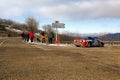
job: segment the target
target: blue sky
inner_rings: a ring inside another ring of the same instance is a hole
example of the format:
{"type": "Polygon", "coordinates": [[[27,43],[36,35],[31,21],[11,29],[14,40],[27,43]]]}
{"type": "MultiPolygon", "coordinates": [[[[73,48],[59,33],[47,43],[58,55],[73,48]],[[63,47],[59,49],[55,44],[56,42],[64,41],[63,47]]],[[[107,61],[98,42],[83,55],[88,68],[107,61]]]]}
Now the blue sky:
{"type": "Polygon", "coordinates": [[[6,19],[10,19],[17,22],[23,23],[25,22],[25,18],[30,17],[32,17],[31,16],[35,18],[39,21],[40,27],[46,24],[52,24],[55,20],[59,20],[61,24],[62,23],[65,23],[65,28],[63,29],[59,29],[59,31],[64,32],[69,31],[67,32],[84,33],[105,33],[112,32],[110,33],[120,32],[120,9],[119,11],[120,5],[120,0],[2,0],[0,3],[0,18],[6,19]]]}

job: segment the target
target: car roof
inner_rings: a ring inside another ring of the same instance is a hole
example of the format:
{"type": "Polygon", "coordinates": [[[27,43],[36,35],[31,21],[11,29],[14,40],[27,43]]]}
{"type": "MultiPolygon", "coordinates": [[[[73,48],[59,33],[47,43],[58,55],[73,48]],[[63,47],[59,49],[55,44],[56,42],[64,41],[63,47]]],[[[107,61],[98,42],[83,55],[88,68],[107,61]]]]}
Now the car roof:
{"type": "Polygon", "coordinates": [[[96,37],[84,37],[79,39],[86,39],[84,40],[91,39],[99,39],[96,37]]]}

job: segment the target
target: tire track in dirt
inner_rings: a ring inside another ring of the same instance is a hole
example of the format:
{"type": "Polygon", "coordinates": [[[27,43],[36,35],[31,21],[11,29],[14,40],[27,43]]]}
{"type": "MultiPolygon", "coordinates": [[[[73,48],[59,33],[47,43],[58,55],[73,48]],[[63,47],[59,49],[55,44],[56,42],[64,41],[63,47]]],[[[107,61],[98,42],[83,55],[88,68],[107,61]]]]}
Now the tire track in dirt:
{"type": "MultiPolygon", "coordinates": [[[[115,52],[113,51],[114,52],[109,54],[111,55],[107,57],[104,57],[104,55],[101,56],[98,52],[97,54],[95,53],[96,54],[91,53],[94,51],[90,51],[95,48],[87,49],[89,48],[85,49],[87,48],[83,48],[77,49],[79,48],[73,48],[76,50],[73,50],[73,51],[69,49],[70,50],[64,50],[64,53],[70,53],[73,55],[69,57],[71,57],[71,60],[72,58],[75,62],[82,63],[88,65],[87,67],[86,65],[86,69],[90,69],[94,67],[96,68],[97,71],[98,69],[98,75],[100,73],[101,75],[101,73],[106,75],[107,76],[112,77],[108,75],[112,75],[113,73],[113,78],[117,77],[116,78],[115,80],[119,80],[120,79],[119,74],[120,76],[120,67],[119,63],[116,62],[116,64],[104,62],[105,59],[105,61],[110,59],[111,60],[113,60],[110,58],[113,58],[111,56],[115,57],[117,55],[112,54],[115,52]],[[75,54],[77,55],[74,55],[75,54]]],[[[102,53],[103,54],[103,52],[105,53],[105,52],[104,50],[102,53]]],[[[114,61],[115,63],[116,58],[114,61]]],[[[101,52],[101,48],[100,51],[101,52]]],[[[99,52],[99,50],[97,51],[99,52]]],[[[106,53],[105,55],[107,55],[106,53]]],[[[107,61],[109,62],[111,61],[109,61],[107,61]]]]}
{"type": "Polygon", "coordinates": [[[0,41],[0,46],[1,46],[8,40],[10,40],[8,38],[6,39],[1,42],[0,41]]]}

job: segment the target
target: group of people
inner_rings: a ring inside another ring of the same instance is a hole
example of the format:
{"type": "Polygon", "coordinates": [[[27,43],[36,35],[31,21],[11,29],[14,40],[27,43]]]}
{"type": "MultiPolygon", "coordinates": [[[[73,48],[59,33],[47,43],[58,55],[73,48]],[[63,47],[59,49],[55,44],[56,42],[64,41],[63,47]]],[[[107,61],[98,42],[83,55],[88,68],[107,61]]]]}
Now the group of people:
{"type": "Polygon", "coordinates": [[[47,33],[43,31],[42,30],[41,34],[36,36],[34,33],[35,32],[29,31],[31,32],[25,31],[21,34],[21,36],[23,41],[28,42],[33,42],[34,38],[35,39],[39,42],[46,43],[50,43],[51,45],[54,41],[54,33],[53,32],[47,33]]]}
{"type": "Polygon", "coordinates": [[[42,43],[48,43],[52,44],[54,41],[54,33],[53,32],[47,33],[43,31],[40,36],[39,38],[42,43]]]}
{"type": "Polygon", "coordinates": [[[24,31],[21,35],[23,41],[28,42],[29,42],[30,39],[30,42],[33,42],[34,36],[34,34],[31,30],[30,32],[24,31]]]}

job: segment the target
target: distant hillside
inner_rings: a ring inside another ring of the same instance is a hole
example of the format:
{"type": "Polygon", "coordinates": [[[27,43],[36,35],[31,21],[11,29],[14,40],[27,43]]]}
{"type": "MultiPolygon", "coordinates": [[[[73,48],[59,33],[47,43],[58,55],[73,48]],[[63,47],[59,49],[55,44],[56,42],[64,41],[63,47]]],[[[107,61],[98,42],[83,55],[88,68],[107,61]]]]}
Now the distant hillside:
{"type": "Polygon", "coordinates": [[[111,34],[107,34],[100,37],[102,40],[115,41],[119,41],[120,39],[120,33],[109,33],[111,34]]]}
{"type": "Polygon", "coordinates": [[[12,37],[12,36],[19,36],[18,32],[16,30],[22,30],[27,28],[27,25],[24,24],[21,24],[16,22],[8,19],[2,19],[0,18],[0,37],[6,37],[9,36],[10,37],[11,36],[12,37]],[[11,28],[11,29],[8,29],[8,28],[11,28]],[[7,28],[7,29],[6,29],[7,28]]]}
{"type": "Polygon", "coordinates": [[[72,37],[87,37],[88,36],[93,37],[97,37],[101,39],[101,40],[108,41],[120,41],[120,33],[107,33],[109,34],[105,33],[92,33],[84,34],[80,33],[82,34],[76,33],[68,33],[70,34],[65,34],[72,37]]]}
{"type": "Polygon", "coordinates": [[[0,37],[14,37],[12,36],[16,37],[14,36],[20,36],[20,30],[19,30],[12,28],[1,26],[0,27],[0,37]],[[18,31],[19,31],[19,32],[18,33],[18,31]]]}
{"type": "Polygon", "coordinates": [[[7,37],[9,35],[5,32],[7,31],[0,30],[0,37],[7,37]]]}
{"type": "Polygon", "coordinates": [[[0,25],[0,37],[7,37],[8,35],[4,26],[0,25]]]}

